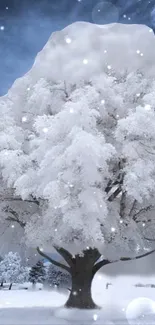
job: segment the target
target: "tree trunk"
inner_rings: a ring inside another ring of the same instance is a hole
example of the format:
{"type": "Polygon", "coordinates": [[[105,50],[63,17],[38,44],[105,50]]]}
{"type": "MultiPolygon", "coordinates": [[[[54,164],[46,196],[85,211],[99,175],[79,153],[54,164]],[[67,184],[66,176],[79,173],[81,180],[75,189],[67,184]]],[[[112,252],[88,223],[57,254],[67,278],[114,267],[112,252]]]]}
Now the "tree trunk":
{"type": "Polygon", "coordinates": [[[12,288],[12,283],[10,283],[9,290],[13,289],[12,288]]]}
{"type": "Polygon", "coordinates": [[[82,271],[79,274],[78,272],[72,274],[72,287],[69,298],[68,299],[65,305],[66,307],[71,308],[89,309],[93,309],[98,308],[95,304],[92,298],[91,293],[91,286],[93,278],[92,275],[92,270],[91,268],[88,274],[88,272],[86,273],[82,271]]]}
{"type": "Polygon", "coordinates": [[[1,289],[3,287],[4,281],[2,281],[0,285],[1,289]]]}
{"type": "Polygon", "coordinates": [[[90,309],[94,309],[99,308],[94,302],[92,298],[91,291],[91,287],[93,278],[97,271],[103,266],[110,263],[110,262],[106,260],[97,262],[101,255],[97,249],[93,249],[89,248],[83,251],[82,255],[78,255],[72,256],[68,251],[63,248],[54,247],[58,253],[62,256],[69,266],[67,266],[59,262],[55,261],[50,257],[46,254],[38,249],[37,250],[40,255],[48,259],[52,263],[63,269],[64,269],[70,273],[72,280],[72,286],[69,297],[65,305],[68,308],[90,309]]]}
{"type": "Polygon", "coordinates": [[[99,308],[94,302],[92,298],[91,291],[91,287],[93,278],[95,274],[93,271],[94,263],[99,259],[100,255],[98,251],[94,249],[88,249],[84,251],[82,256],[76,255],[74,258],[72,257],[70,265],[70,271],[72,279],[72,286],[70,294],[68,299],[65,305],[68,308],[91,309],[94,309],[99,308]]]}

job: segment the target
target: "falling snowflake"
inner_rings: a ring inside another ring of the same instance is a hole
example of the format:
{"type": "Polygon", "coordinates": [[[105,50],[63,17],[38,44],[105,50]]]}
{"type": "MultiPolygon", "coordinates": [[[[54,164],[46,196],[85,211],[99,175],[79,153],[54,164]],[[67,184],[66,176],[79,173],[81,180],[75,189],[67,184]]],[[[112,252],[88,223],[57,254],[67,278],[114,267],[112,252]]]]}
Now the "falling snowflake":
{"type": "Polygon", "coordinates": [[[5,29],[4,26],[0,26],[0,30],[4,30],[5,29]]]}
{"type": "Polygon", "coordinates": [[[96,315],[95,313],[93,316],[94,321],[97,321],[98,317],[97,313],[96,315]]]}
{"type": "Polygon", "coordinates": [[[86,64],[84,65],[88,64],[88,60],[86,59],[84,59],[83,62],[83,64],[86,64]]]}
{"type": "Polygon", "coordinates": [[[22,122],[26,122],[27,121],[27,117],[25,116],[22,117],[22,122]]]}
{"type": "Polygon", "coordinates": [[[66,43],[69,44],[73,41],[69,38],[66,38],[66,43]]]}
{"type": "Polygon", "coordinates": [[[105,100],[103,100],[105,99],[101,100],[101,104],[105,104],[105,100]]]}
{"type": "Polygon", "coordinates": [[[48,132],[48,128],[43,128],[43,132],[46,133],[48,132]]]}
{"type": "Polygon", "coordinates": [[[116,229],[113,227],[111,229],[112,232],[115,232],[116,229]]]}

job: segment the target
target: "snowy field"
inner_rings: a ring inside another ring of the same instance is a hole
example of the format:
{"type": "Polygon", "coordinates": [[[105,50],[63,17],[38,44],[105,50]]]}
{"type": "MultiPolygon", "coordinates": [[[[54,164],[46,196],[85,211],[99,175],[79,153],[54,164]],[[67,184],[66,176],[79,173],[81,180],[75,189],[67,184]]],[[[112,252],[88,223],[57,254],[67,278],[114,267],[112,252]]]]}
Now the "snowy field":
{"type": "Polygon", "coordinates": [[[146,325],[155,324],[155,304],[153,300],[155,300],[155,289],[151,288],[135,288],[134,284],[139,282],[144,283],[154,283],[154,279],[137,278],[133,277],[131,278],[124,277],[113,279],[104,278],[103,276],[97,276],[93,283],[92,291],[95,302],[101,306],[101,310],[95,311],[84,311],[68,310],[62,307],[67,298],[67,294],[62,293],[55,291],[48,291],[14,290],[10,291],[6,290],[0,292],[0,325],[35,325],[33,324],[44,325],[48,324],[55,325],[65,325],[74,324],[83,325],[87,324],[106,325],[146,325]],[[107,291],[105,288],[106,282],[111,282],[112,284],[107,291]]]}

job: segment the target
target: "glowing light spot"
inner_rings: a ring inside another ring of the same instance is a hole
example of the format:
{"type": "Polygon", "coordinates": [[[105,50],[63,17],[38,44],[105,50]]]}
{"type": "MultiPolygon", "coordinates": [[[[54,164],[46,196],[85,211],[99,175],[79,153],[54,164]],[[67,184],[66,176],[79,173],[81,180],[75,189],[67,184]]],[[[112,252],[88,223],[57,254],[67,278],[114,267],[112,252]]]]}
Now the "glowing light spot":
{"type": "Polygon", "coordinates": [[[105,104],[105,100],[103,98],[101,101],[102,106],[103,105],[105,104]]]}
{"type": "Polygon", "coordinates": [[[74,110],[72,109],[70,109],[70,113],[74,113],[74,110]]]}
{"type": "Polygon", "coordinates": [[[140,50],[137,50],[136,53],[139,54],[140,54],[140,50]]]}
{"type": "Polygon", "coordinates": [[[0,26],[0,30],[4,31],[3,30],[6,28],[4,26],[0,26]]]}
{"type": "Polygon", "coordinates": [[[69,44],[73,41],[69,38],[66,38],[66,43],[69,44]]]}
{"type": "Polygon", "coordinates": [[[27,117],[25,116],[22,117],[22,122],[26,122],[27,121],[27,117]]]}
{"type": "Polygon", "coordinates": [[[111,70],[111,65],[109,65],[107,66],[108,70],[111,70]]]}
{"type": "Polygon", "coordinates": [[[11,225],[11,228],[15,228],[15,225],[11,225]]]}
{"type": "Polygon", "coordinates": [[[107,50],[104,50],[104,53],[107,53],[107,50]]]}
{"type": "Polygon", "coordinates": [[[126,18],[127,17],[125,13],[123,16],[123,18],[126,18]]]}
{"type": "Polygon", "coordinates": [[[144,228],[146,224],[144,223],[142,225],[144,228]]]}
{"type": "Polygon", "coordinates": [[[43,128],[43,132],[46,133],[48,132],[48,128],[43,128]]]}
{"type": "Polygon", "coordinates": [[[94,321],[97,321],[98,317],[97,313],[96,315],[95,313],[93,316],[94,321]]]}
{"type": "Polygon", "coordinates": [[[143,56],[145,54],[141,53],[140,56],[143,56]]]}
{"type": "Polygon", "coordinates": [[[43,248],[41,246],[40,251],[43,251],[43,248]]]}
{"type": "Polygon", "coordinates": [[[136,96],[139,97],[140,97],[140,93],[137,93],[136,96]]]}
{"type": "Polygon", "coordinates": [[[88,64],[88,60],[86,59],[84,59],[83,62],[83,64],[87,65],[88,64]]]}
{"type": "Polygon", "coordinates": [[[113,226],[111,229],[112,232],[115,232],[116,230],[113,226]]]}
{"type": "Polygon", "coordinates": [[[123,222],[122,218],[120,221],[121,225],[123,222]]]}
{"type": "Polygon", "coordinates": [[[57,232],[57,228],[56,227],[55,232],[57,232]]]}

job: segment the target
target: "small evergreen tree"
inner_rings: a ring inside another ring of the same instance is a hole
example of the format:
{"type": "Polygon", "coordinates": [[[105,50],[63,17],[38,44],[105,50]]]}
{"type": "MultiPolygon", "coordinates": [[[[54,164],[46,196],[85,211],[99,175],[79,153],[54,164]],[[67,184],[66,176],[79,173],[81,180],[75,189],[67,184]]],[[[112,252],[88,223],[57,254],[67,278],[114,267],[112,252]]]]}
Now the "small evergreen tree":
{"type": "Polygon", "coordinates": [[[45,267],[42,261],[38,261],[35,266],[34,266],[30,269],[29,276],[29,280],[34,286],[37,282],[42,283],[45,281],[46,277],[46,272],[45,267]]]}
{"type": "Polygon", "coordinates": [[[52,286],[53,287],[58,286],[56,287],[65,288],[71,288],[71,275],[69,273],[64,270],[57,267],[52,264],[51,263],[48,267],[47,272],[47,281],[48,285],[52,286]]]}
{"type": "Polygon", "coordinates": [[[23,283],[28,281],[29,279],[29,273],[30,269],[31,268],[27,267],[22,266],[20,270],[20,272],[18,276],[17,281],[19,283],[23,283]]]}
{"type": "Polygon", "coordinates": [[[5,255],[4,259],[0,262],[0,274],[1,274],[0,278],[1,284],[5,281],[10,283],[9,290],[11,290],[13,282],[17,282],[18,277],[20,273],[21,267],[21,259],[18,253],[9,252],[9,253],[5,255]]]}

